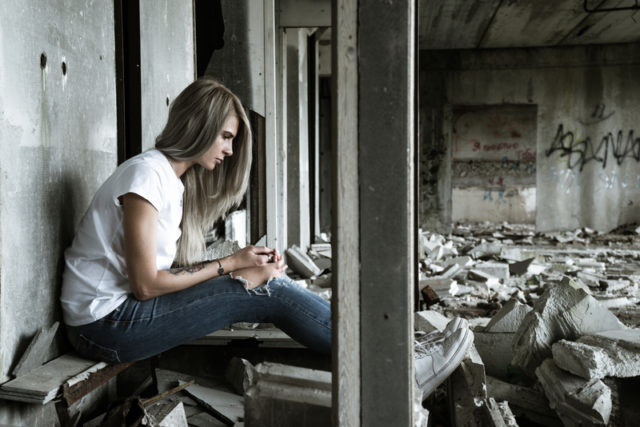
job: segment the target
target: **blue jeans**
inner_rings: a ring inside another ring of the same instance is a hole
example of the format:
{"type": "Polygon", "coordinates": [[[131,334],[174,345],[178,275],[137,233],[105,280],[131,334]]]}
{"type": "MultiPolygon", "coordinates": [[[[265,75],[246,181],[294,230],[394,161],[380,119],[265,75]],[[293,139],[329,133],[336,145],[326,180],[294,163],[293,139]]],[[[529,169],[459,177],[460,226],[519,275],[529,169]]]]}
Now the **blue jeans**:
{"type": "Polygon", "coordinates": [[[131,296],[121,305],[105,317],[89,324],[75,327],[67,326],[67,333],[74,348],[81,356],[111,363],[131,361],[147,358],[179,345],[186,343],[237,322],[266,322],[273,323],[292,338],[307,347],[327,354],[331,353],[331,312],[329,303],[285,277],[275,279],[253,290],[247,290],[242,282],[229,276],[224,276],[209,280],[189,288],[144,301],[140,301],[131,296]]]}

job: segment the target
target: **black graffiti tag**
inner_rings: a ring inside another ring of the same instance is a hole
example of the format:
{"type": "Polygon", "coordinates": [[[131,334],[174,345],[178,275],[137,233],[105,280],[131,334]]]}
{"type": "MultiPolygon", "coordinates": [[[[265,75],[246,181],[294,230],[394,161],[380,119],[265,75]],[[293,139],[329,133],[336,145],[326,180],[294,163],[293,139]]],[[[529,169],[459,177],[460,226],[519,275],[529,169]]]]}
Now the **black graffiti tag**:
{"type": "Polygon", "coordinates": [[[572,131],[565,132],[562,124],[560,124],[550,147],[546,152],[547,158],[556,152],[560,152],[561,157],[567,157],[567,166],[570,170],[577,166],[581,172],[585,165],[593,161],[602,163],[602,167],[605,168],[610,155],[614,157],[618,165],[622,164],[626,158],[633,158],[640,163],[640,137],[634,137],[634,130],[630,130],[626,136],[622,130],[618,131],[616,137],[611,131],[601,138],[597,146],[593,144],[590,137],[582,138],[577,138],[572,131]]]}

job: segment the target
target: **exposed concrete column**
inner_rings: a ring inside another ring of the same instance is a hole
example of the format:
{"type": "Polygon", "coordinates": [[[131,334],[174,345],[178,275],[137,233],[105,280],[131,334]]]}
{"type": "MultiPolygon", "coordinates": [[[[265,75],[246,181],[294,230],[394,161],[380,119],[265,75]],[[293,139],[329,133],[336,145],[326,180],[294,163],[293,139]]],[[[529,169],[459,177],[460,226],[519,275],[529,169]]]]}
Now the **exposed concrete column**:
{"type": "Polygon", "coordinates": [[[287,183],[288,209],[288,245],[295,244],[305,249],[309,247],[310,241],[310,200],[309,177],[309,158],[308,99],[307,38],[308,30],[303,28],[287,28],[286,33],[286,93],[287,111],[286,115],[287,139],[287,161],[288,179],[287,183]]]}
{"type": "Polygon", "coordinates": [[[393,1],[376,0],[358,3],[359,116],[358,121],[359,141],[360,241],[361,291],[361,326],[362,424],[367,426],[412,425],[413,379],[413,286],[415,278],[415,229],[414,122],[415,0],[393,1]]]}
{"type": "Polygon", "coordinates": [[[266,185],[267,245],[283,251],[287,248],[287,195],[286,190],[287,176],[286,153],[286,131],[283,120],[286,115],[286,105],[283,101],[284,93],[283,77],[286,70],[286,61],[282,54],[287,52],[283,47],[283,32],[279,27],[279,15],[276,11],[275,0],[264,0],[264,65],[265,87],[265,125],[266,185]]]}
{"type": "Polygon", "coordinates": [[[334,44],[333,76],[335,80],[334,99],[334,208],[333,239],[334,261],[334,376],[333,399],[335,425],[389,426],[413,424],[413,283],[415,275],[414,118],[414,35],[415,3],[409,0],[389,4],[383,1],[360,2],[354,1],[334,2],[333,38],[334,44]]]}

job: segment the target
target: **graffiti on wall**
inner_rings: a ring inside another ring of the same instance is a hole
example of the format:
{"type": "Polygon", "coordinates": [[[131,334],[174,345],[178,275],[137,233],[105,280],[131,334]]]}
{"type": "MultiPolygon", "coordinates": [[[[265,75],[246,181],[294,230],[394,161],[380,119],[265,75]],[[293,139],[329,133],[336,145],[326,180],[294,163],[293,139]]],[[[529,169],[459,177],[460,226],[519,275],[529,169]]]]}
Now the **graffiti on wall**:
{"type": "Polygon", "coordinates": [[[592,162],[600,162],[604,170],[610,158],[613,158],[619,166],[628,158],[634,159],[640,163],[640,137],[635,137],[634,130],[630,130],[626,133],[620,129],[614,137],[613,132],[608,132],[595,144],[590,136],[582,136],[573,131],[569,130],[565,131],[562,123],[558,127],[556,134],[549,148],[545,153],[548,158],[555,153],[560,153],[560,157],[567,157],[567,167],[570,169],[578,168],[580,172],[588,164],[592,162]]]}
{"type": "MultiPolygon", "coordinates": [[[[597,174],[597,182],[593,189],[594,194],[603,191],[625,189],[640,191],[640,175],[627,173],[621,174],[617,172],[612,172],[602,171],[597,174]]],[[[550,179],[563,193],[568,194],[574,191],[579,190],[582,186],[582,182],[579,171],[568,169],[562,169],[554,166],[550,168],[550,179]]]]}

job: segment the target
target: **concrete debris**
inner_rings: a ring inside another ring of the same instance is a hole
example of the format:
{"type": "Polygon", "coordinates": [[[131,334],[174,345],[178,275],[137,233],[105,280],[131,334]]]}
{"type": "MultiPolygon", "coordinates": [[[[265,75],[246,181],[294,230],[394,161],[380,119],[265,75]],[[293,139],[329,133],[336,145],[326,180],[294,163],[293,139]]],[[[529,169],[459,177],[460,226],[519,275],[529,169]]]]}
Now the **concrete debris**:
{"type": "Polygon", "coordinates": [[[254,367],[248,360],[234,356],[228,363],[225,373],[225,378],[234,392],[242,396],[246,391],[254,382],[255,373],[254,372],[254,367]]]}
{"type": "Polygon", "coordinates": [[[448,323],[451,319],[448,318],[440,313],[436,311],[429,310],[425,310],[414,313],[414,329],[418,331],[422,331],[428,333],[437,330],[442,332],[448,323]]]}
{"type": "Polygon", "coordinates": [[[553,359],[557,366],[567,371],[586,379],[603,378],[608,376],[615,377],[631,377],[640,376],[640,329],[625,329],[608,332],[604,332],[594,335],[586,335],[581,337],[575,342],[564,340],[559,341],[552,346],[553,359]]]}
{"type": "Polygon", "coordinates": [[[536,388],[513,384],[498,379],[491,376],[487,376],[486,384],[488,395],[498,401],[508,401],[510,408],[516,416],[525,418],[534,423],[546,426],[561,426],[562,424],[556,413],[550,408],[548,400],[544,394],[536,388]]]}
{"type": "Polygon", "coordinates": [[[321,274],[321,270],[314,262],[302,249],[295,245],[293,245],[288,249],[286,251],[288,265],[297,273],[307,278],[311,278],[321,274]]]}
{"type": "Polygon", "coordinates": [[[612,411],[611,389],[599,379],[586,380],[563,371],[555,365],[552,359],[546,359],[536,370],[536,375],[546,394],[551,406],[562,420],[565,426],[584,426],[607,425],[612,411]]]}
{"type": "Polygon", "coordinates": [[[610,312],[585,291],[584,286],[572,281],[565,281],[553,287],[549,287],[523,320],[513,340],[513,364],[520,367],[527,373],[532,375],[538,365],[545,359],[551,356],[551,345],[561,339],[575,340],[582,335],[595,332],[626,328],[623,324],[610,312]]]}
{"type": "Polygon", "coordinates": [[[499,279],[508,279],[510,274],[509,264],[505,263],[491,262],[480,262],[475,265],[474,270],[478,270],[483,272],[490,276],[495,277],[499,279]]]}
{"type": "Polygon", "coordinates": [[[303,419],[306,426],[325,426],[331,424],[331,373],[322,371],[264,362],[256,366],[256,381],[245,394],[245,423],[246,427],[257,426],[298,426],[303,419]]]}
{"type": "Polygon", "coordinates": [[[518,425],[517,421],[509,406],[508,402],[497,402],[492,398],[488,398],[486,404],[488,421],[485,425],[496,427],[517,427],[518,425]]]}
{"type": "Polygon", "coordinates": [[[485,332],[500,333],[515,333],[524,318],[532,309],[532,308],[526,305],[522,304],[513,298],[505,304],[492,318],[485,328],[485,332]]]}
{"type": "Polygon", "coordinates": [[[59,326],[59,322],[55,322],[50,328],[44,328],[39,330],[29,344],[13,371],[13,376],[16,377],[23,375],[36,368],[40,367],[46,360],[48,352],[59,326]]]}
{"type": "Polygon", "coordinates": [[[481,244],[475,247],[467,253],[473,258],[476,259],[483,259],[488,258],[499,255],[502,250],[502,245],[497,242],[491,242],[483,241],[481,244]]]}
{"type": "MultiPolygon", "coordinates": [[[[223,387],[219,386],[215,387],[211,386],[207,387],[195,383],[185,387],[185,391],[199,404],[203,406],[209,411],[215,414],[217,418],[229,425],[244,419],[244,406],[243,397],[231,392],[223,387]]],[[[185,382],[179,380],[179,385],[185,385],[185,382]]]]}
{"type": "Polygon", "coordinates": [[[183,403],[178,401],[163,402],[153,405],[148,408],[144,408],[145,415],[142,420],[141,424],[145,425],[161,427],[188,427],[188,424],[183,403]]]}

